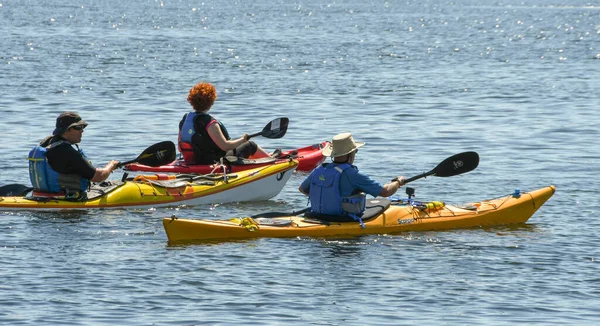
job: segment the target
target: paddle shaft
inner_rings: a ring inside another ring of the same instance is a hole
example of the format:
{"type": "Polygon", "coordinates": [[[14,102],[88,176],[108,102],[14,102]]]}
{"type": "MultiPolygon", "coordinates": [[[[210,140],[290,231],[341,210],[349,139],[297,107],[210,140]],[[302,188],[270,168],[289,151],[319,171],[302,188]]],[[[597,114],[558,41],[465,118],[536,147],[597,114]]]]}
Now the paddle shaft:
{"type": "Polygon", "coordinates": [[[117,163],[117,168],[120,168],[128,164],[135,163],[137,163],[147,158],[154,156],[155,156],[160,152],[155,152],[157,153],[153,153],[145,154],[141,155],[135,159],[123,162],[120,162],[118,165],[117,163]]]}
{"type": "Polygon", "coordinates": [[[134,163],[138,162],[138,159],[133,159],[135,160],[124,161],[126,162],[120,162],[118,165],[117,163],[117,168],[120,168],[128,164],[134,163]]]}
{"type": "MultiPolygon", "coordinates": [[[[436,172],[434,171],[433,170],[428,172],[420,174],[416,176],[411,177],[405,180],[405,184],[406,184],[413,181],[429,176],[434,174],[436,172]]],[[[393,179],[396,180],[397,180],[397,178],[393,179]]]]}
{"type": "Polygon", "coordinates": [[[158,166],[168,164],[175,160],[176,155],[176,151],[174,143],[170,141],[164,141],[153,145],[149,147],[145,150],[135,159],[124,162],[119,163],[116,168],[120,168],[128,164],[135,163],[139,163],[150,166],[158,166]]]}
{"type": "Polygon", "coordinates": [[[262,131],[260,132],[248,135],[247,138],[249,140],[251,138],[258,136],[262,134],[262,131]]]}

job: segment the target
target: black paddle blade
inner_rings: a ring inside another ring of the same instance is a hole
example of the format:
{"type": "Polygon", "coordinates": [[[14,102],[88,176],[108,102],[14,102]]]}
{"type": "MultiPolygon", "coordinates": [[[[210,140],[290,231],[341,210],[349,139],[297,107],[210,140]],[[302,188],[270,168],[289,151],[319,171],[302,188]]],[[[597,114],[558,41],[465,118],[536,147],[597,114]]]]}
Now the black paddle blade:
{"type": "Polygon", "coordinates": [[[120,167],[132,163],[137,163],[148,166],[156,167],[168,164],[172,162],[176,159],[176,148],[174,143],[170,141],[164,141],[153,145],[149,147],[140,154],[136,159],[129,161],[123,162],[118,165],[120,167]]]}
{"type": "Polygon", "coordinates": [[[168,164],[172,162],[176,159],[176,148],[174,143],[170,141],[165,141],[160,143],[155,144],[146,149],[136,160],[139,164],[155,167],[164,165],[168,164]]]}
{"type": "Polygon", "coordinates": [[[266,138],[272,139],[276,139],[280,138],[284,136],[287,130],[289,123],[289,119],[285,117],[275,119],[270,122],[263,129],[260,134],[262,136],[266,138]]]}
{"type": "Polygon", "coordinates": [[[284,136],[287,130],[289,122],[289,118],[284,117],[278,118],[273,120],[266,125],[261,132],[248,135],[248,139],[258,136],[262,136],[266,138],[272,139],[276,139],[280,138],[284,136]]]}
{"type": "Polygon", "coordinates": [[[446,159],[433,169],[433,175],[440,177],[446,177],[453,176],[465,173],[474,170],[478,166],[479,162],[479,155],[475,152],[471,151],[469,152],[465,152],[454,155],[446,159]]]}
{"type": "Polygon", "coordinates": [[[10,185],[1,186],[0,189],[0,196],[2,197],[6,197],[11,196],[18,197],[26,195],[26,194],[34,188],[30,187],[20,184],[8,184],[10,185]]]}
{"type": "MultiPolygon", "coordinates": [[[[475,152],[469,151],[471,152],[465,152],[454,155],[446,159],[440,163],[432,170],[428,172],[406,179],[405,183],[409,183],[418,179],[433,175],[440,177],[448,177],[457,175],[468,172],[476,168],[479,162],[479,155],[475,152]]],[[[396,178],[392,180],[398,180],[396,178]]]]}

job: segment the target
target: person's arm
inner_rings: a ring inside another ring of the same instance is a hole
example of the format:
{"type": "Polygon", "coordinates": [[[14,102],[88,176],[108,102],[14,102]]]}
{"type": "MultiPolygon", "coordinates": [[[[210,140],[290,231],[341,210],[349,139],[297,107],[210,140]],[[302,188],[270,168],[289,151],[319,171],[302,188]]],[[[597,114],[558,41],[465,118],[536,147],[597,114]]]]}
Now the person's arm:
{"type": "Polygon", "coordinates": [[[119,162],[120,161],[112,160],[103,168],[96,168],[95,171],[94,175],[92,179],[89,179],[93,182],[101,182],[106,180],[110,175],[117,167],[117,166],[119,162]]]}
{"type": "Polygon", "coordinates": [[[61,173],[78,175],[93,182],[101,182],[107,179],[112,171],[116,169],[119,162],[114,160],[109,162],[104,168],[96,168],[84,156],[71,146],[62,145],[47,153],[49,163],[55,171],[61,173]]]}
{"type": "Polygon", "coordinates": [[[312,172],[301,184],[299,187],[299,191],[303,194],[308,196],[309,195],[311,179],[312,179],[312,172]]]}
{"type": "Polygon", "coordinates": [[[383,185],[375,181],[368,176],[360,172],[348,169],[347,171],[349,179],[353,186],[354,187],[374,197],[380,196],[381,197],[388,197],[394,194],[405,181],[405,177],[398,177],[398,181],[393,181],[383,185]]]}
{"type": "Polygon", "coordinates": [[[383,197],[387,197],[391,196],[396,193],[401,186],[405,184],[405,180],[406,180],[404,176],[398,176],[397,179],[384,185],[383,188],[380,193],[379,196],[383,197]]]}
{"type": "Polygon", "coordinates": [[[307,196],[310,194],[302,188],[302,184],[301,186],[298,187],[300,188],[298,188],[301,193],[307,196]]]}
{"type": "Polygon", "coordinates": [[[245,134],[241,137],[237,139],[231,140],[227,140],[222,132],[218,123],[211,123],[207,129],[209,135],[213,141],[220,149],[224,151],[228,151],[233,149],[241,145],[247,141],[248,136],[249,135],[245,134]]]}

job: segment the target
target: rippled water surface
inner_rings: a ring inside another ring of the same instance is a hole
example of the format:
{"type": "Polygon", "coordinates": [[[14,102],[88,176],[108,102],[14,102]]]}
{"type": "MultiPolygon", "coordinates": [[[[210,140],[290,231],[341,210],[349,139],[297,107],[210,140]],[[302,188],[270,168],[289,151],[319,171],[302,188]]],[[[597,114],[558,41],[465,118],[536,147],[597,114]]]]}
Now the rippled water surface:
{"type": "Polygon", "coordinates": [[[223,121],[233,135],[258,132],[272,118],[285,115],[292,121],[285,137],[278,140],[256,139],[265,149],[302,147],[331,138],[336,133],[350,130],[358,141],[367,141],[355,164],[382,183],[398,175],[413,176],[429,170],[446,157],[469,149],[480,153],[480,166],[470,173],[450,178],[425,178],[413,183],[418,199],[463,203],[556,184],[557,194],[523,226],[368,236],[344,239],[275,239],[169,246],[160,220],[164,217],[221,218],[304,208],[307,200],[296,190],[305,175],[296,173],[277,197],[265,202],[137,211],[115,210],[64,213],[0,212],[0,324],[5,325],[441,325],[597,325],[600,321],[600,254],[598,249],[600,145],[600,5],[589,1],[302,1],[53,1],[0,0],[0,128],[4,131],[0,154],[0,184],[29,183],[26,158],[28,150],[52,131],[57,114],[76,109],[89,124],[81,144],[96,165],[105,165],[110,159],[131,160],[152,143],[177,139],[177,124],[189,107],[185,99],[192,84],[204,80],[215,84],[220,95],[212,113],[223,121]]]}

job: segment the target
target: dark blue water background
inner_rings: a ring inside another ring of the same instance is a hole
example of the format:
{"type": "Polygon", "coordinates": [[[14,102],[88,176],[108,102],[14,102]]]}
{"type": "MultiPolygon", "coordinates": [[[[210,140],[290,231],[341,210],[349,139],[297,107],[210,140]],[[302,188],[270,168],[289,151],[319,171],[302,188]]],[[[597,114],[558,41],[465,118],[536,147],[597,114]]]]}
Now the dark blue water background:
{"type": "Polygon", "coordinates": [[[287,116],[292,121],[286,137],[278,140],[256,139],[264,148],[296,148],[325,140],[342,131],[352,131],[357,140],[367,142],[355,161],[361,169],[383,183],[398,175],[412,176],[430,169],[446,157],[469,149],[479,152],[482,161],[476,171],[450,178],[428,178],[413,182],[418,199],[462,203],[555,184],[558,192],[525,226],[370,236],[348,239],[271,239],[169,247],[160,219],[172,215],[195,218],[221,218],[303,208],[307,201],[296,189],[305,175],[295,174],[278,197],[266,202],[141,211],[112,210],[77,213],[0,212],[0,324],[5,325],[457,325],[596,325],[600,322],[599,205],[598,174],[600,170],[600,6],[594,1],[458,1],[436,0],[412,1],[166,1],[50,1],[0,0],[0,184],[28,183],[26,155],[30,148],[52,131],[57,114],[76,109],[89,124],[81,144],[95,164],[132,159],[152,143],[177,139],[177,123],[189,108],[185,98],[190,87],[201,80],[214,82],[220,94],[212,113],[226,123],[232,135],[257,132],[274,117],[287,116]]]}

